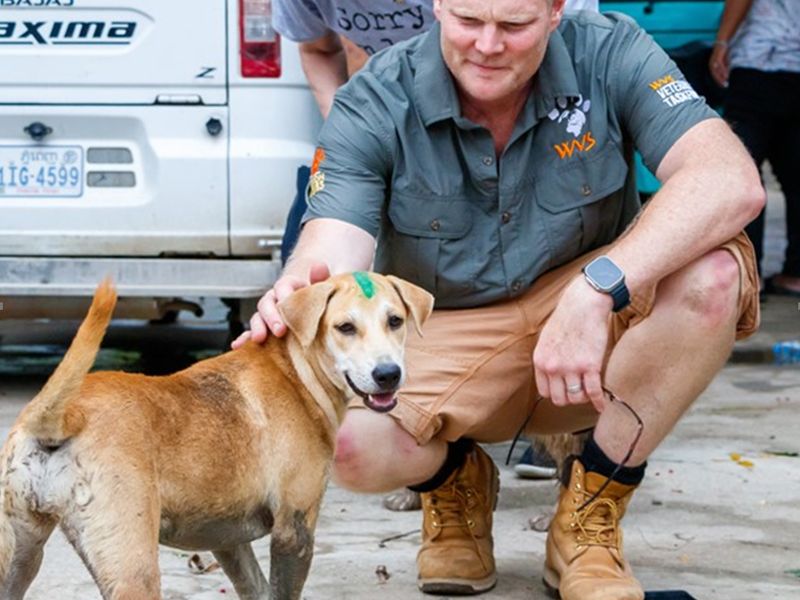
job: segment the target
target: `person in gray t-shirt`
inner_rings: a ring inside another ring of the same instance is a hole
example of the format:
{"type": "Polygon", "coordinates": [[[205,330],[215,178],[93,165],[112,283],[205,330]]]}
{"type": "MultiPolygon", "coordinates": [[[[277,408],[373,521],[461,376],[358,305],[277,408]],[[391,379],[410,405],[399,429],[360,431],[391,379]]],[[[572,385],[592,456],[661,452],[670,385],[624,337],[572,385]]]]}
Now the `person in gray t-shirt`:
{"type": "Polygon", "coordinates": [[[371,55],[400,41],[408,39],[429,29],[435,20],[429,0],[406,0],[400,3],[393,0],[273,0],[273,27],[283,36],[299,43],[301,62],[323,116],[327,117],[336,90],[346,81],[348,76],[344,50],[339,36],[349,39],[367,55],[371,55]]]}
{"type": "MultiPolygon", "coordinates": [[[[428,30],[435,21],[431,0],[273,0],[273,26],[282,36],[299,43],[302,64],[323,116],[327,117],[336,89],[347,80],[348,72],[340,36],[351,42],[365,54],[354,62],[360,66],[365,58],[396,43],[410,38],[428,30]]],[[[598,10],[598,0],[567,0],[567,10],[598,10]]]]}

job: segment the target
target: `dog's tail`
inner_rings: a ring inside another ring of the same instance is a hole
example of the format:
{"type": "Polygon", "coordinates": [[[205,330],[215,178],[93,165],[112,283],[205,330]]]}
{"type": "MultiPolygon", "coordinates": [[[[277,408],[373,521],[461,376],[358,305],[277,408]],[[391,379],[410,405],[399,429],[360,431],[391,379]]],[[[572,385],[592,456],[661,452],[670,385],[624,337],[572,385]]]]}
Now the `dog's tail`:
{"type": "Polygon", "coordinates": [[[115,289],[110,279],[106,279],[98,287],[88,313],[80,327],[66,354],[41,391],[26,408],[22,425],[24,431],[50,445],[60,445],[64,440],[77,434],[84,427],[84,418],[77,413],[66,419],[65,409],[70,400],[76,397],[86,375],[93,364],[115,307],[117,298],[115,289]]]}

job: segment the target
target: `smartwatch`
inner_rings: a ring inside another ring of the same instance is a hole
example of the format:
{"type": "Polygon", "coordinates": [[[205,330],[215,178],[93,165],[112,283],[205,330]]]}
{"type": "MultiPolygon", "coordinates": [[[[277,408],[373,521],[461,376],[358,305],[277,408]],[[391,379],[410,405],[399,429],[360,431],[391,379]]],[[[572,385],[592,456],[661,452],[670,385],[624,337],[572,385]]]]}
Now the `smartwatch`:
{"type": "Polygon", "coordinates": [[[597,291],[611,296],[613,300],[613,312],[619,312],[630,304],[630,294],[625,282],[624,272],[608,256],[602,255],[593,260],[582,269],[587,282],[597,291]]]}

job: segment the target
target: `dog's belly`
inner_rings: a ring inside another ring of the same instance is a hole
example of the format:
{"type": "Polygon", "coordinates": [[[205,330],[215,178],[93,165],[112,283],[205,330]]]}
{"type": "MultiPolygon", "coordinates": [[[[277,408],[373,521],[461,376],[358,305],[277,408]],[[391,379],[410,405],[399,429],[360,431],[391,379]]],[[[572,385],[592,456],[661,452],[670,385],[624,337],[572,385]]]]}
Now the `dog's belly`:
{"type": "Polygon", "coordinates": [[[212,550],[228,548],[260,538],[270,533],[274,522],[272,513],[265,507],[254,513],[243,517],[232,517],[211,519],[202,521],[192,520],[191,522],[179,517],[162,516],[159,540],[161,544],[187,550],[212,550]]]}

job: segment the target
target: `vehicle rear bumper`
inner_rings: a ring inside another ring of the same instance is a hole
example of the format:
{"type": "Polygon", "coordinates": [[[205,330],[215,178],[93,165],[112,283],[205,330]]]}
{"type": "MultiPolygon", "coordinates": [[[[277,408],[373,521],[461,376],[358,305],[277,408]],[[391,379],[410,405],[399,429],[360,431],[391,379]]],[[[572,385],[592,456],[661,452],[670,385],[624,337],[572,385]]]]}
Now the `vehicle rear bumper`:
{"type": "Polygon", "coordinates": [[[14,256],[0,258],[0,296],[92,296],[99,282],[109,275],[117,287],[120,296],[156,298],[188,296],[232,298],[258,298],[277,280],[280,269],[280,261],[259,259],[144,258],[51,258],[14,256]]]}

